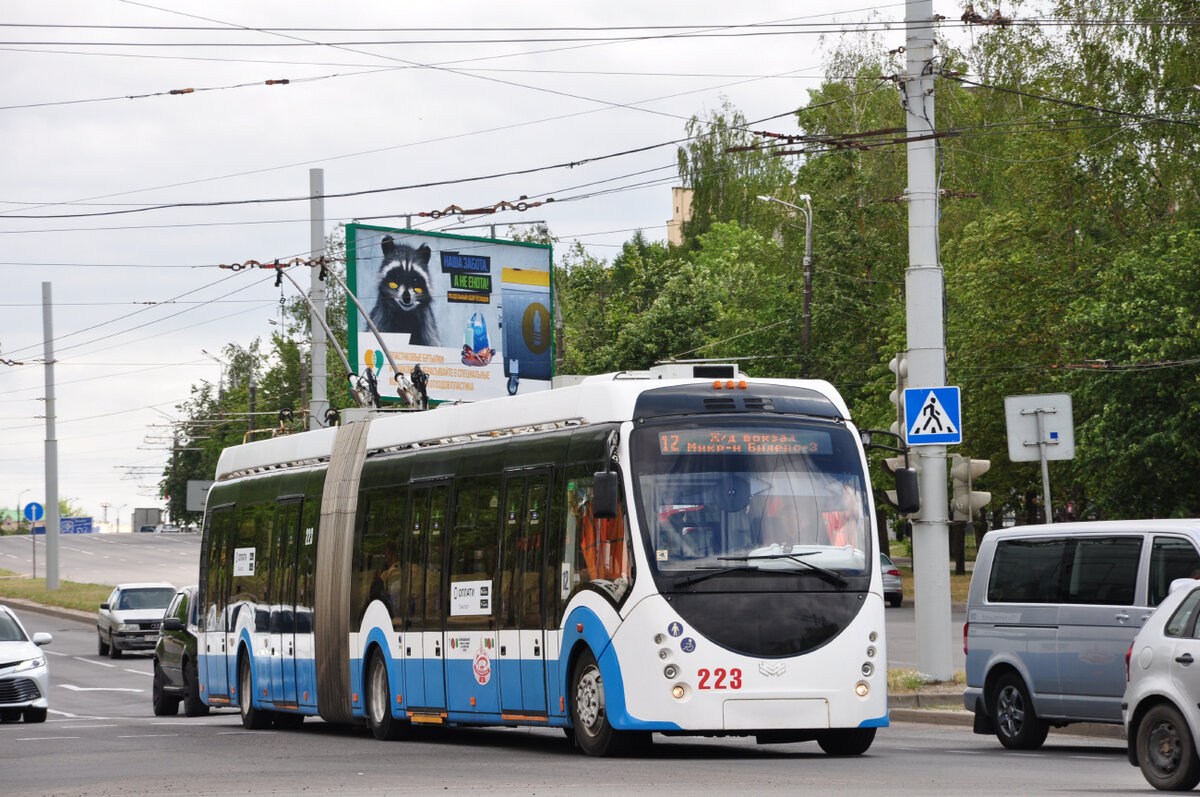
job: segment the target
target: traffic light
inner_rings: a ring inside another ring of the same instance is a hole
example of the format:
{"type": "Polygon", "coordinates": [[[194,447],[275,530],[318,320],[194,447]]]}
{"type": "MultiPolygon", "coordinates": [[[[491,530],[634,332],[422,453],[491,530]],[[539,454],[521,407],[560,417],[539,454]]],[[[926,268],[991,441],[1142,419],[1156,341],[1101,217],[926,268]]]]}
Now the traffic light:
{"type": "Polygon", "coordinates": [[[906,353],[900,353],[889,362],[889,368],[895,375],[895,387],[889,396],[890,401],[897,407],[897,421],[890,426],[890,431],[899,436],[902,443],[906,440],[906,422],[904,403],[904,392],[907,385],[908,370],[906,353]]]}
{"type": "Polygon", "coordinates": [[[904,517],[914,516],[919,512],[920,506],[917,473],[916,469],[905,467],[906,458],[902,456],[884,458],[884,471],[895,476],[896,490],[885,490],[885,501],[897,510],[900,515],[904,517]]]}
{"type": "Polygon", "coordinates": [[[990,470],[990,461],[954,455],[951,470],[953,487],[951,505],[952,521],[970,521],[974,513],[990,502],[992,496],[990,492],[972,490],[974,479],[990,470]]]}

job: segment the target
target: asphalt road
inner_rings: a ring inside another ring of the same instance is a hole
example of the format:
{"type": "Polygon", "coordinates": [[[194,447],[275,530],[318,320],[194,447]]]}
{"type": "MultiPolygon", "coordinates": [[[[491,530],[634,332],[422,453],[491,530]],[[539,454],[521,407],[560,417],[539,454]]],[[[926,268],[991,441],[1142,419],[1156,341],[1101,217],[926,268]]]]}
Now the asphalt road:
{"type": "Polygon", "coordinates": [[[146,655],[128,654],[116,661],[97,656],[93,626],[22,609],[21,616],[31,631],[51,631],[55,640],[45,648],[51,667],[51,712],[46,724],[0,724],[0,792],[9,797],[36,795],[149,795],[308,794],[629,795],[725,795],[729,794],[882,795],[1118,795],[1151,793],[1138,770],[1128,765],[1120,740],[1078,737],[1056,730],[1042,750],[1019,753],[1004,750],[993,737],[972,735],[969,727],[898,722],[881,731],[867,755],[846,760],[824,756],[814,742],[762,747],[747,739],[656,738],[651,747],[632,759],[590,759],[574,751],[561,732],[542,729],[441,729],[424,731],[404,742],[378,743],[364,729],[331,726],[313,719],[294,731],[244,731],[236,711],[224,710],[203,718],[153,717],[150,702],[151,663],[146,655]]]}
{"type": "MultiPolygon", "coordinates": [[[[119,583],[137,581],[166,581],[178,586],[197,583],[199,575],[200,534],[97,533],[84,535],[59,535],[59,580],[115,585],[119,583]]],[[[45,536],[37,535],[32,543],[28,535],[15,536],[0,536],[0,568],[22,574],[30,574],[36,549],[36,573],[39,578],[46,578],[46,559],[45,536]]]]}

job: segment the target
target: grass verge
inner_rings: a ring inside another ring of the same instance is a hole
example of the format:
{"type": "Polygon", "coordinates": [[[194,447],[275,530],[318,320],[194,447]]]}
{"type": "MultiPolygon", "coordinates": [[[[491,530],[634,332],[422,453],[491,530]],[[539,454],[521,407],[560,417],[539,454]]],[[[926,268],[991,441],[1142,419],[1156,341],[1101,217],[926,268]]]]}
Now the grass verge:
{"type": "MultiPolygon", "coordinates": [[[[957,575],[951,572],[950,576],[951,596],[951,601],[965,603],[968,597],[971,574],[957,575]]],[[[910,601],[915,597],[913,571],[911,567],[905,566],[899,566],[903,582],[903,596],[910,601]]]]}
{"type": "Polygon", "coordinates": [[[961,670],[955,671],[953,681],[931,681],[921,674],[914,670],[888,669],[888,690],[890,694],[909,694],[920,693],[924,691],[944,691],[965,686],[965,672],[961,670]]]}
{"type": "Polygon", "coordinates": [[[48,590],[44,579],[35,579],[0,569],[0,600],[4,597],[26,599],[45,605],[74,609],[91,612],[97,611],[100,603],[107,599],[112,590],[112,586],[88,583],[80,583],[60,580],[60,587],[56,590],[48,590]]]}

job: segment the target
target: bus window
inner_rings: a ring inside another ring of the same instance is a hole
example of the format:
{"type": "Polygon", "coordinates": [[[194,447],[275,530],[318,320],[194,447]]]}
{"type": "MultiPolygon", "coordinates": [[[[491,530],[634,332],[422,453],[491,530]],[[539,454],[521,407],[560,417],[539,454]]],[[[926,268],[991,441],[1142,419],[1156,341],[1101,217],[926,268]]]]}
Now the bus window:
{"type": "Polygon", "coordinates": [[[597,588],[615,601],[620,601],[629,588],[630,578],[627,526],[623,500],[619,506],[617,516],[610,519],[596,519],[592,511],[593,485],[593,473],[601,468],[594,466],[573,468],[567,480],[567,512],[560,587],[561,597],[564,601],[577,589],[586,585],[597,588]]]}

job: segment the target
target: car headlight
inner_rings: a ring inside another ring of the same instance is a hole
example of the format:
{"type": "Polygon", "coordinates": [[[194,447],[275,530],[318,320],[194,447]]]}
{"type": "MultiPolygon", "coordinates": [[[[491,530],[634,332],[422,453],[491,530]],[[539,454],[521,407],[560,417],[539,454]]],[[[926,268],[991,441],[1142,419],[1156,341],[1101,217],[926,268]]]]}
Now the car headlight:
{"type": "Polygon", "coordinates": [[[12,671],[16,672],[24,671],[42,667],[46,665],[46,657],[39,657],[18,662],[12,671]]]}
{"type": "Polygon", "coordinates": [[[124,632],[136,631],[140,630],[140,626],[135,623],[122,623],[118,625],[117,630],[124,632]]]}

